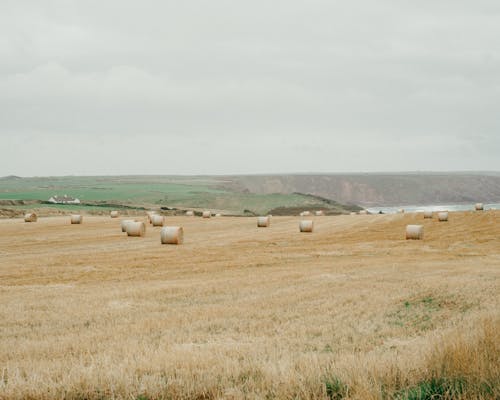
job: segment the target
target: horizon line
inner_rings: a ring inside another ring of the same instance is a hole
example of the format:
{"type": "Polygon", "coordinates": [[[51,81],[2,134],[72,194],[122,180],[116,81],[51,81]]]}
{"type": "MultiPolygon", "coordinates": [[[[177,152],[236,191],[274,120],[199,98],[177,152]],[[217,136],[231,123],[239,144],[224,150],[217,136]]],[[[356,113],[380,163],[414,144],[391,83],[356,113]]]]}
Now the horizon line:
{"type": "Polygon", "coordinates": [[[205,173],[201,174],[194,173],[190,174],[179,173],[169,174],[153,174],[149,173],[135,174],[105,174],[101,175],[89,174],[76,174],[54,175],[19,175],[11,174],[0,177],[0,179],[18,178],[22,179],[35,178],[50,178],[55,177],[59,178],[70,177],[222,177],[245,176],[294,176],[299,175],[306,176],[329,175],[414,175],[419,174],[423,175],[446,174],[471,174],[475,175],[488,174],[500,174],[500,170],[415,170],[403,171],[360,171],[338,172],[283,172],[249,173],[217,173],[209,174],[205,173]]]}

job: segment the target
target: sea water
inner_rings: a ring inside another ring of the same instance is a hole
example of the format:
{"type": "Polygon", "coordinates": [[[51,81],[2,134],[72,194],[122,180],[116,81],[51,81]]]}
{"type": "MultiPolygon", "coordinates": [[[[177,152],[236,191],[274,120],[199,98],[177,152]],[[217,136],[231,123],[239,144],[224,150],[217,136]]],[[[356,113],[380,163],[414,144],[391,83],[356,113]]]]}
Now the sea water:
{"type": "MultiPolygon", "coordinates": [[[[375,214],[381,212],[385,214],[390,214],[397,213],[399,209],[403,209],[407,212],[428,211],[470,211],[475,210],[475,203],[473,204],[463,204],[441,205],[412,205],[388,207],[370,207],[366,208],[370,213],[375,214]]],[[[484,210],[493,209],[500,209],[500,203],[483,203],[484,210]]]]}

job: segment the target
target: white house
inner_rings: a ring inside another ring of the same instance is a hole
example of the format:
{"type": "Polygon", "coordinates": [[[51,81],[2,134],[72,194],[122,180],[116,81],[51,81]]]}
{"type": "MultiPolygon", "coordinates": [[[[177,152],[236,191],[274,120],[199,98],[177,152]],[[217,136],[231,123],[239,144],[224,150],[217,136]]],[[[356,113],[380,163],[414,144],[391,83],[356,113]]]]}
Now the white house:
{"type": "Polygon", "coordinates": [[[64,196],[60,196],[56,195],[50,197],[48,201],[51,203],[58,204],[79,204],[81,203],[79,199],[75,198],[72,197],[65,194],[64,196]]]}

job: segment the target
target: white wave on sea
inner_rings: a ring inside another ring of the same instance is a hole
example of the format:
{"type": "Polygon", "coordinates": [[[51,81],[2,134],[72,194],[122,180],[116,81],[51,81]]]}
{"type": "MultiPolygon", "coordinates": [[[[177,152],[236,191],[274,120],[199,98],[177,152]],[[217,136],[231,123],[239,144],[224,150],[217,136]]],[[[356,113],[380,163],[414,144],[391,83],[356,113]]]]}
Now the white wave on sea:
{"type": "MultiPolygon", "coordinates": [[[[475,204],[453,204],[451,205],[408,205],[404,206],[382,207],[370,207],[366,208],[370,213],[375,214],[381,212],[385,214],[390,214],[397,213],[399,209],[403,209],[407,212],[430,211],[470,211],[474,210],[475,204]]],[[[484,203],[484,210],[493,209],[500,209],[500,203],[484,203]]]]}

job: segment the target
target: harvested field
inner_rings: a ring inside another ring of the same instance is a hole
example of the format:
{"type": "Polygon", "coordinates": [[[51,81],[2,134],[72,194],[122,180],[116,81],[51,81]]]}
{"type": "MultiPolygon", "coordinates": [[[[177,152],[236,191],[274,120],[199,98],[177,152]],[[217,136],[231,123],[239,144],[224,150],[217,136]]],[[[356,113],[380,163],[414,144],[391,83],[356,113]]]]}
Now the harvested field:
{"type": "Polygon", "coordinates": [[[257,229],[254,218],[223,218],[212,219],[167,217],[167,225],[184,226],[183,246],[161,246],[159,228],[148,226],[145,237],[128,237],[120,230],[120,220],[85,215],[83,225],[69,225],[67,217],[40,218],[36,224],[27,224],[21,219],[0,220],[0,398],[59,398],[84,399],[189,398],[263,398],[358,399],[411,398],[412,393],[443,390],[443,398],[499,398],[500,332],[500,211],[450,213],[450,221],[445,224],[413,214],[323,217],[314,218],[314,232],[305,236],[297,230],[299,217],[274,217],[268,229],[257,229]],[[424,224],[424,241],[405,241],[405,227],[409,224],[424,224]]]}

